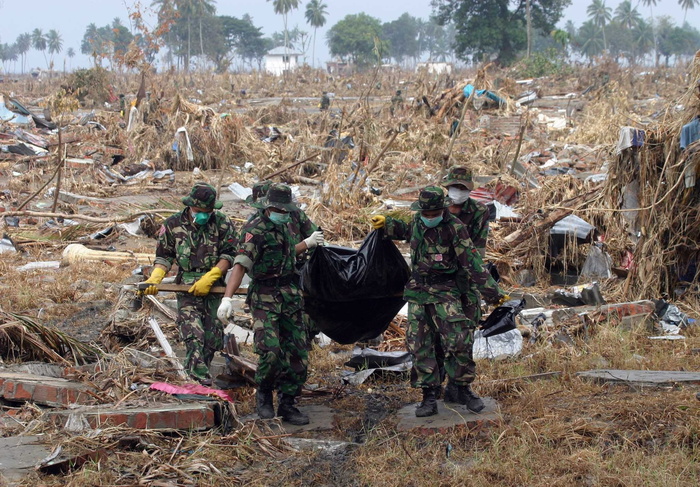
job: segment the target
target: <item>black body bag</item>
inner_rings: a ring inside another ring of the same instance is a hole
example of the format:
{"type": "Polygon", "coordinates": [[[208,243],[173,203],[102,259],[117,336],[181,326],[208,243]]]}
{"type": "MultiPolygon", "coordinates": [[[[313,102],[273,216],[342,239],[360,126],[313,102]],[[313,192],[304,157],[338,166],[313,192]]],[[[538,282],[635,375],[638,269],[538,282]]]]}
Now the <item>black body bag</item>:
{"type": "Polygon", "coordinates": [[[403,289],[410,276],[409,268],[401,254],[392,241],[382,239],[383,231],[373,231],[365,240],[359,250],[336,246],[325,246],[316,248],[308,262],[301,270],[301,286],[304,293],[304,309],[322,332],[338,343],[347,344],[376,337],[387,329],[388,325],[405,303],[403,299],[403,289]]]}

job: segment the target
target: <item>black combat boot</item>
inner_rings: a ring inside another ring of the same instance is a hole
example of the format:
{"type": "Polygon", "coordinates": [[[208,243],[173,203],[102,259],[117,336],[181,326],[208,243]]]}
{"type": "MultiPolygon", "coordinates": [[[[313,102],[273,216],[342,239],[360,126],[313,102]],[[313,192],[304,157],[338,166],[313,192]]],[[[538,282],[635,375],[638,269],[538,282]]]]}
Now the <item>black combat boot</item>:
{"type": "Polygon", "coordinates": [[[435,388],[431,387],[427,387],[422,389],[423,393],[423,399],[421,403],[417,408],[415,413],[416,417],[426,417],[438,414],[437,402],[435,394],[435,388]]]}
{"type": "Polygon", "coordinates": [[[467,409],[473,412],[477,413],[484,409],[485,405],[483,401],[477,394],[472,391],[471,386],[468,384],[464,386],[458,386],[459,393],[458,394],[460,404],[466,405],[467,409]]]}
{"type": "Polygon", "coordinates": [[[273,392],[271,388],[259,386],[256,391],[256,412],[261,419],[271,419],[275,417],[273,402],[273,392]]]}
{"type": "Polygon", "coordinates": [[[444,392],[444,403],[453,403],[460,404],[458,386],[449,378],[444,392]]]}
{"type": "Polygon", "coordinates": [[[295,397],[288,394],[283,394],[280,399],[278,408],[277,415],[282,417],[282,420],[293,425],[304,425],[309,424],[309,417],[294,406],[295,397]]]}

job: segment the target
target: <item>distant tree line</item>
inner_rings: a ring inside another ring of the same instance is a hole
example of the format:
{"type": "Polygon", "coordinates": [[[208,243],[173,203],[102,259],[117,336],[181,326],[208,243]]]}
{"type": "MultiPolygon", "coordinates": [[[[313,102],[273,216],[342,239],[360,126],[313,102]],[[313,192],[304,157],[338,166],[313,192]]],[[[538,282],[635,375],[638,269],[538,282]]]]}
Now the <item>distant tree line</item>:
{"type": "MultiPolygon", "coordinates": [[[[331,27],[326,34],[326,42],[333,56],[361,67],[392,61],[404,67],[426,58],[432,61],[493,61],[505,65],[547,50],[557,53],[564,62],[578,57],[592,61],[603,54],[632,64],[649,61],[671,63],[692,55],[700,46],[700,32],[686,22],[678,27],[670,17],[653,15],[659,0],[622,0],[614,8],[606,5],[606,0],[592,0],[587,9],[588,19],[577,26],[570,19],[562,29],[556,27],[571,0],[431,0],[432,15],[426,20],[404,13],[393,21],[385,22],[364,13],[348,15],[331,27]],[[641,5],[649,8],[649,17],[645,19],[637,8],[641,5]]],[[[193,61],[198,68],[214,67],[219,73],[231,69],[262,68],[263,56],[277,45],[302,54],[304,61],[316,65],[316,30],[326,25],[328,6],[323,0],[308,0],[304,7],[304,17],[312,34],[296,26],[289,28],[288,15],[302,6],[300,0],[268,0],[274,13],[282,17],[284,29],[266,38],[248,14],[237,17],[217,14],[214,0],[151,0],[157,16],[157,28],[151,33],[144,28],[139,14],[130,13],[133,31],[116,18],[109,24],[99,27],[93,23],[87,26],[80,47],[81,52],[93,58],[95,66],[130,66],[129,53],[134,51],[151,63],[163,47],[166,66],[190,71],[193,61]]],[[[13,44],[0,44],[0,61],[6,66],[19,61],[24,72],[27,53],[32,49],[42,52],[48,69],[52,71],[55,57],[63,50],[62,36],[54,29],[45,34],[39,28],[30,33],[21,34],[13,44]]],[[[676,0],[685,15],[700,4],[700,0],[676,0]]],[[[70,47],[65,53],[71,59],[76,52],[70,47]]]]}

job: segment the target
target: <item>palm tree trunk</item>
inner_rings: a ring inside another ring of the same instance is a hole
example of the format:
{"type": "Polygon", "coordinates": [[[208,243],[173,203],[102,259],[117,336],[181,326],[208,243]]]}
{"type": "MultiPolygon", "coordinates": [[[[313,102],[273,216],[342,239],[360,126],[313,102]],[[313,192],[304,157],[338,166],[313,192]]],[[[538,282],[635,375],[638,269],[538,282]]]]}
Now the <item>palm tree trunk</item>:
{"type": "Polygon", "coordinates": [[[314,31],[314,35],[312,51],[312,68],[316,67],[315,66],[315,47],[316,33],[317,29],[315,26],[314,31]]]}
{"type": "Polygon", "coordinates": [[[189,65],[191,54],[191,21],[190,17],[188,17],[187,28],[187,56],[185,62],[185,71],[189,73],[189,65]]]}
{"type": "Polygon", "coordinates": [[[202,31],[202,23],[201,16],[200,14],[199,21],[199,31],[200,49],[202,58],[204,58],[203,42],[202,31]]]}
{"type": "Polygon", "coordinates": [[[283,59],[283,75],[286,75],[286,72],[288,68],[288,38],[287,19],[287,15],[286,12],[283,16],[284,27],[285,37],[285,55],[283,59]]]}
{"type": "Polygon", "coordinates": [[[531,0],[526,0],[526,21],[527,27],[526,25],[527,33],[527,48],[526,57],[529,58],[531,54],[532,40],[531,14],[531,0]]]}

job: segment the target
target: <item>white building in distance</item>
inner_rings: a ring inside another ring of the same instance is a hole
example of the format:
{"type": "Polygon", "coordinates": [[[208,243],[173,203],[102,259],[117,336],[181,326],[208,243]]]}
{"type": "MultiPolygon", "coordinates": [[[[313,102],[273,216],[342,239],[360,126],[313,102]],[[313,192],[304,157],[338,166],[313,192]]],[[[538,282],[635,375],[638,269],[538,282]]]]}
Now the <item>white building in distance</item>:
{"type": "Polygon", "coordinates": [[[286,48],[283,46],[279,46],[269,51],[264,57],[264,62],[265,70],[270,73],[276,75],[281,75],[286,71],[293,71],[298,65],[298,58],[303,54],[296,51],[296,50],[292,45],[286,48]]]}

